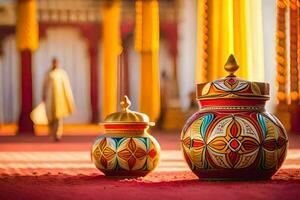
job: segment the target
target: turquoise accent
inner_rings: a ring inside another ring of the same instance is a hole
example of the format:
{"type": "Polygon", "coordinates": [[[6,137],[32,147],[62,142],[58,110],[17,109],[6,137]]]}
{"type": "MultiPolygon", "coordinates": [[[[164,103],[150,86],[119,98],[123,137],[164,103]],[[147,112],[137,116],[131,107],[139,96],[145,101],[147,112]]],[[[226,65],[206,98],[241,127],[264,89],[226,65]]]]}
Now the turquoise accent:
{"type": "Polygon", "coordinates": [[[125,140],[128,138],[114,138],[114,139],[116,142],[116,149],[119,148],[120,144],[125,140]]]}
{"type": "Polygon", "coordinates": [[[258,118],[258,122],[259,122],[262,128],[263,132],[263,138],[266,138],[267,130],[265,121],[262,115],[261,114],[257,114],[258,118]]]}
{"type": "Polygon", "coordinates": [[[138,137],[136,138],[143,142],[146,146],[148,146],[148,142],[147,138],[143,137],[138,137]]]}
{"type": "Polygon", "coordinates": [[[115,142],[116,146],[116,149],[119,147],[122,142],[125,142],[123,141],[129,138],[134,138],[139,140],[144,143],[147,149],[147,151],[150,145],[149,141],[150,142],[146,137],[119,137],[121,138],[117,137],[119,138],[112,137],[112,138],[115,142]]]}
{"type": "Polygon", "coordinates": [[[205,134],[207,130],[208,127],[213,120],[214,118],[214,114],[210,113],[209,113],[205,115],[202,123],[200,127],[200,133],[203,139],[205,139],[205,134]]]}
{"type": "Polygon", "coordinates": [[[263,150],[263,149],[261,146],[260,149],[258,153],[258,155],[260,155],[259,167],[262,169],[265,169],[264,162],[265,164],[265,156],[263,150]]]}
{"type": "Polygon", "coordinates": [[[140,140],[141,141],[145,144],[147,151],[149,150],[150,142],[147,138],[143,137],[137,137],[136,139],[140,140]]]}

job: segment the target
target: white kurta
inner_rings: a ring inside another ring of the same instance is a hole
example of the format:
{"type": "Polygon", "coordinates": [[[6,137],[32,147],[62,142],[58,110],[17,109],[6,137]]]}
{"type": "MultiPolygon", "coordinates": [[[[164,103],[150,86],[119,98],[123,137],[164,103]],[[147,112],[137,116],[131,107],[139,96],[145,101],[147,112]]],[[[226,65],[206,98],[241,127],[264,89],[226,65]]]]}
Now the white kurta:
{"type": "Polygon", "coordinates": [[[65,71],[61,69],[58,68],[53,70],[49,71],[45,79],[44,86],[43,90],[44,88],[43,94],[45,95],[45,99],[46,111],[49,122],[50,121],[57,119],[62,119],[60,118],[66,117],[72,114],[74,110],[74,101],[73,96],[68,77],[65,71]]]}

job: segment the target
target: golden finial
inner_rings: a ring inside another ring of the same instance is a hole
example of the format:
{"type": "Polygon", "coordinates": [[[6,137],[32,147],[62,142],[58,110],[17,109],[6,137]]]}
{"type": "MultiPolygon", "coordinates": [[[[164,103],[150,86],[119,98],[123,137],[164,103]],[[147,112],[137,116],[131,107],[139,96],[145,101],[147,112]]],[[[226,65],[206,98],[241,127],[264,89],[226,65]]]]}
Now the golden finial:
{"type": "Polygon", "coordinates": [[[120,104],[122,108],[122,111],[128,111],[129,106],[130,108],[131,102],[127,96],[125,95],[124,95],[123,99],[120,104]]]}
{"type": "Polygon", "coordinates": [[[229,75],[233,75],[239,68],[239,65],[238,65],[234,56],[234,55],[231,54],[228,58],[226,64],[224,66],[225,70],[231,74],[229,75]]]}

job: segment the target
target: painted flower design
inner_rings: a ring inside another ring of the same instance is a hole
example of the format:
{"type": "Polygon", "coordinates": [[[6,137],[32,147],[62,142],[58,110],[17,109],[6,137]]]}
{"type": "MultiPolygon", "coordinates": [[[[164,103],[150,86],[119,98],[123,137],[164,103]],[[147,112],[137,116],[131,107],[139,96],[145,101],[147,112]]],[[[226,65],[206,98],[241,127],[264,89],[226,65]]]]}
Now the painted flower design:
{"type": "Polygon", "coordinates": [[[234,77],[227,77],[224,79],[213,82],[213,85],[220,91],[215,91],[218,92],[240,92],[248,89],[250,85],[249,82],[240,80],[238,80],[234,77]]]}
{"type": "Polygon", "coordinates": [[[117,153],[120,163],[122,167],[128,170],[134,170],[144,167],[140,165],[144,163],[145,162],[138,162],[145,160],[147,155],[146,147],[140,140],[132,138],[129,138],[121,144],[117,153]]]}
{"type": "Polygon", "coordinates": [[[277,169],[284,161],[286,154],[287,139],[285,130],[281,127],[274,117],[268,113],[246,112],[242,112],[235,114],[231,114],[219,112],[214,112],[210,113],[204,113],[190,123],[183,129],[182,136],[182,146],[185,159],[192,170],[196,171],[199,169],[250,169],[256,168],[267,169],[277,169]]]}
{"type": "Polygon", "coordinates": [[[227,167],[234,168],[238,165],[244,165],[241,163],[241,157],[253,152],[255,152],[259,147],[259,141],[254,137],[250,137],[248,133],[248,135],[244,134],[241,134],[245,131],[243,131],[241,123],[232,116],[232,118],[228,125],[226,126],[225,131],[225,135],[218,136],[216,137],[208,143],[209,147],[209,149],[213,152],[217,153],[221,153],[226,156],[225,157],[226,161],[230,165],[227,167]]]}
{"type": "Polygon", "coordinates": [[[100,162],[97,162],[101,165],[98,167],[105,169],[113,169],[115,166],[116,153],[115,146],[115,141],[104,137],[100,139],[99,143],[95,149],[94,148],[93,155],[94,159],[96,159],[100,162]]]}

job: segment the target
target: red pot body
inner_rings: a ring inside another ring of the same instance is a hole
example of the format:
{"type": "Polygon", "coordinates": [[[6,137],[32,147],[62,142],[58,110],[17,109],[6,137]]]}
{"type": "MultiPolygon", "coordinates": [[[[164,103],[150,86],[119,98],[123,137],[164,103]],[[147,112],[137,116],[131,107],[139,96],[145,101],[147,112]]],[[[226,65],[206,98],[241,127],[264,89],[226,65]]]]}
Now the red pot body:
{"type": "Polygon", "coordinates": [[[182,131],[181,136],[181,143],[185,159],[192,171],[201,179],[215,179],[219,180],[234,179],[264,179],[269,178],[276,173],[285,159],[287,150],[288,141],[286,132],[283,126],[275,116],[265,111],[264,106],[266,100],[256,99],[209,99],[205,100],[199,100],[200,110],[189,118],[182,131]]]}

